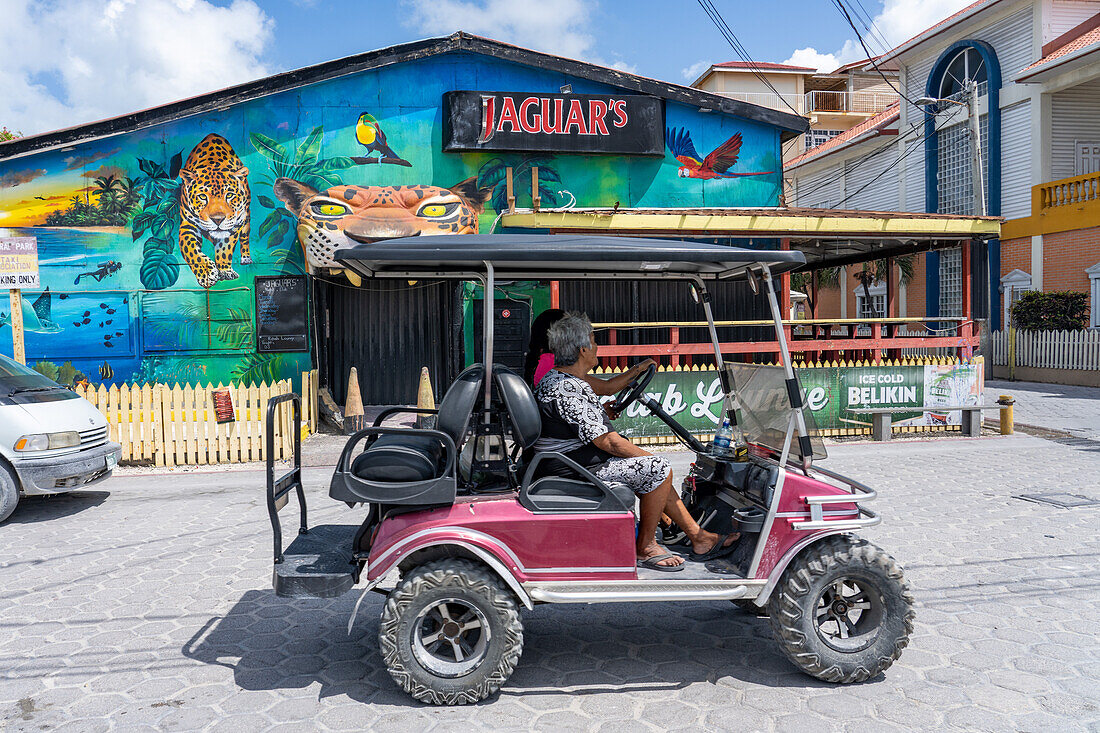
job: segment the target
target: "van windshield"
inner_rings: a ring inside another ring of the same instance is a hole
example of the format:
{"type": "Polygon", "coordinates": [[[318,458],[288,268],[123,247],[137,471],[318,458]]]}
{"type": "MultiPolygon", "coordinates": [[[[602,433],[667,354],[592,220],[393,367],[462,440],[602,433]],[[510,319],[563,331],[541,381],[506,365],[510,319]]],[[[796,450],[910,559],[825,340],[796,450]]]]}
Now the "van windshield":
{"type": "Polygon", "coordinates": [[[6,395],[10,396],[22,392],[53,390],[62,388],[58,383],[0,353],[0,396],[6,395]]]}

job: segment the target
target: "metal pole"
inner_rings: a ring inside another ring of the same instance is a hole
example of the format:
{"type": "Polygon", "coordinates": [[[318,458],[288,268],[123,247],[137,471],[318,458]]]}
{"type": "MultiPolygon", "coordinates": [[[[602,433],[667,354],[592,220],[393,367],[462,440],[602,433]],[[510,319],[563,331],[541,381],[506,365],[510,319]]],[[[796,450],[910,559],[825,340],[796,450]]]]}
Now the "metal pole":
{"type": "Polygon", "coordinates": [[[690,279],[698,289],[699,300],[701,301],[707,321],[709,333],[714,351],[716,367],[719,376],[719,380],[724,390],[724,409],[732,425],[737,425],[736,413],[732,395],[732,386],[725,368],[710,301],[710,296],[705,284],[700,277],[695,276],[690,279]]]}
{"type": "MultiPolygon", "coordinates": [[[[788,394],[795,416],[795,422],[799,435],[800,452],[804,471],[808,471],[812,462],[812,449],[803,411],[803,403],[798,381],[795,375],[783,326],[782,312],[775,292],[774,281],[769,267],[762,265],[763,278],[766,285],[767,295],[772,314],[787,384],[788,394]]],[[[790,433],[788,430],[788,442],[790,433]]]]}
{"type": "MultiPolygon", "coordinates": [[[[483,351],[484,363],[484,408],[487,412],[491,407],[492,384],[493,338],[495,311],[494,297],[495,285],[495,270],[490,261],[484,261],[487,273],[484,283],[483,306],[483,329],[484,347],[483,351]]],[[[488,422],[488,414],[485,418],[488,422]]]]}
{"type": "Polygon", "coordinates": [[[969,128],[971,143],[971,159],[972,179],[974,190],[975,213],[979,216],[986,216],[984,173],[981,158],[980,124],[978,98],[978,83],[970,80],[969,89],[969,128]]]}

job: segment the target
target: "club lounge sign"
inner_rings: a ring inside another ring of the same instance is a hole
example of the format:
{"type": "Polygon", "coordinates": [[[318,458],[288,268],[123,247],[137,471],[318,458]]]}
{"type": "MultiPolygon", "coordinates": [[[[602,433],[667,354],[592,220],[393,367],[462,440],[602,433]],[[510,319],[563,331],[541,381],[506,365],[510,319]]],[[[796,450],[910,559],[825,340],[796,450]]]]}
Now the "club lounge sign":
{"type": "Polygon", "coordinates": [[[664,131],[663,107],[660,99],[642,95],[585,95],[499,92],[456,91],[445,94],[444,151],[493,150],[662,155],[664,151],[664,131]]]}

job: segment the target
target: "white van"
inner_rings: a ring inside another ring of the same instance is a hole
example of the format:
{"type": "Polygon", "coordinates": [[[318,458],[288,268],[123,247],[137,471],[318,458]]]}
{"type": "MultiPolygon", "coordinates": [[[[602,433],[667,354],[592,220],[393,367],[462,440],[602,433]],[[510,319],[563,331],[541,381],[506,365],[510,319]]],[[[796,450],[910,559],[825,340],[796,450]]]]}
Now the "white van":
{"type": "Polygon", "coordinates": [[[15,509],[21,495],[26,496],[65,493],[107,479],[117,465],[121,452],[120,444],[108,441],[108,425],[104,416],[90,403],[71,390],[5,356],[0,355],[0,522],[6,520],[15,509]]]}

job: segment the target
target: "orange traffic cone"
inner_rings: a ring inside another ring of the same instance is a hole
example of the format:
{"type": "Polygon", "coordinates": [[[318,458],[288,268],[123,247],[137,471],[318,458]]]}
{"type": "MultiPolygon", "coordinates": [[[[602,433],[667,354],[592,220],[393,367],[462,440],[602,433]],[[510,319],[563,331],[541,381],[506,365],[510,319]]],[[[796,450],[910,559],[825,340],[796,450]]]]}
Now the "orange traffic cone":
{"type": "Polygon", "coordinates": [[[359,386],[356,367],[352,367],[350,371],[344,411],[344,433],[350,435],[366,427],[366,423],[363,404],[359,386]]]}

